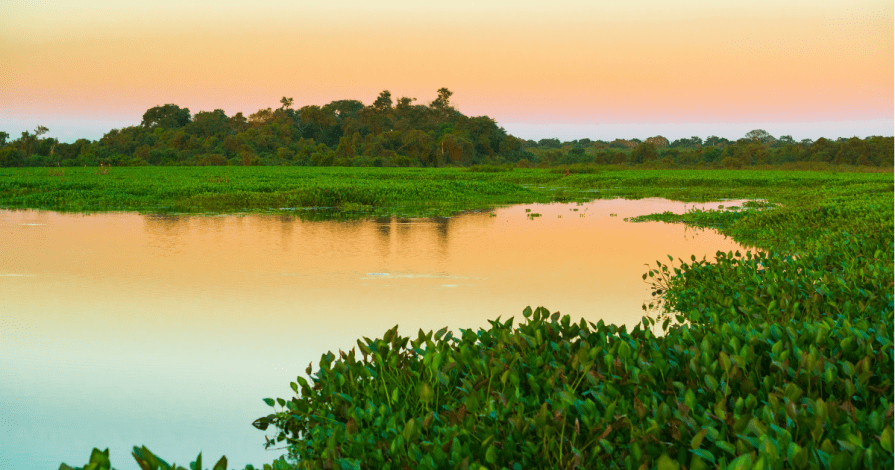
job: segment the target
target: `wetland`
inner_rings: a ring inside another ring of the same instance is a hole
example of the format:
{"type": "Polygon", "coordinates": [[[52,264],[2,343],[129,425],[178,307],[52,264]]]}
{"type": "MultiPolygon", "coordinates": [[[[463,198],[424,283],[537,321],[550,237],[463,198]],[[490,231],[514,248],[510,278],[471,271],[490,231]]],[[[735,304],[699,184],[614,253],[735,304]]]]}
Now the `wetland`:
{"type": "Polygon", "coordinates": [[[413,462],[429,468],[597,465],[622,468],[675,464],[693,467],[780,461],[811,469],[826,462],[856,462],[872,468],[892,461],[892,175],[737,171],[610,171],[567,175],[546,170],[489,171],[403,169],[114,168],[107,174],[84,168],[61,175],[0,169],[0,219],[4,233],[0,283],[4,302],[3,375],[10,378],[9,418],[24,437],[8,443],[20,461],[79,462],[92,446],[113,448],[112,461],[125,463],[128,446],[143,443],[169,460],[188,461],[198,451],[239,464],[271,460],[284,452],[310,466],[387,467],[413,462]],[[664,326],[643,317],[640,307],[656,289],[679,322],[664,326]],[[262,453],[258,430],[248,426],[254,421],[276,445],[262,453]]]}

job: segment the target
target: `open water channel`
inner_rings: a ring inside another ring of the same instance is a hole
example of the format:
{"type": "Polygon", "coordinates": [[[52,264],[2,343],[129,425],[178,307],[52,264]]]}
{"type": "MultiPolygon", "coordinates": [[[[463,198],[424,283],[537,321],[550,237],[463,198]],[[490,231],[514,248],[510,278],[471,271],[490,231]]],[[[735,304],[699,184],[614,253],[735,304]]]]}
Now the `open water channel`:
{"type": "Polygon", "coordinates": [[[652,213],[742,204],[738,201],[687,204],[659,199],[626,200],[612,199],[581,204],[519,205],[437,219],[371,219],[359,221],[304,221],[291,216],[251,215],[207,216],[167,216],[124,213],[66,214],[42,211],[0,211],[0,469],[58,468],[59,464],[84,465],[93,447],[110,448],[113,465],[120,470],[139,468],[129,453],[133,445],[144,445],[169,462],[187,467],[200,451],[211,464],[225,453],[232,468],[267,463],[286,451],[263,449],[265,433],[252,427],[252,421],[272,411],[261,399],[293,396],[289,384],[326,351],[348,350],[360,336],[375,338],[396,324],[404,337],[428,330],[488,327],[487,319],[521,318],[525,306],[543,306],[578,319],[632,325],[640,320],[651,290],[641,277],[658,260],[707,256],[744,247],[714,231],[658,222],[630,223],[622,219],[652,213]]]}

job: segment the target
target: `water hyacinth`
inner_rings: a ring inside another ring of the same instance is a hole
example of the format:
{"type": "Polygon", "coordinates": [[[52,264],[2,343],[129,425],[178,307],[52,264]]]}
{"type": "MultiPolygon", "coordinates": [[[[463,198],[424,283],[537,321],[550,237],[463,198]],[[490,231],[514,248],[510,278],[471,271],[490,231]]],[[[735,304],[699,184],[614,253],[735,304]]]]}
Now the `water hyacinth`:
{"type": "Polygon", "coordinates": [[[636,468],[663,468],[663,462],[690,468],[726,467],[736,462],[765,463],[768,468],[820,468],[830,462],[864,462],[870,469],[891,461],[892,365],[891,314],[874,322],[827,318],[821,321],[794,319],[781,324],[741,324],[716,321],[668,329],[663,336],[653,335],[648,317],[630,332],[605,323],[570,322],[570,317],[527,307],[522,325],[494,320],[489,330],[463,330],[461,336],[420,331],[415,339],[400,336],[395,327],[380,339],[359,341],[357,350],[324,355],[311,382],[298,377],[295,398],[271,400],[275,412],[254,422],[261,430],[274,425],[300,468],[473,468],[636,468]]]}

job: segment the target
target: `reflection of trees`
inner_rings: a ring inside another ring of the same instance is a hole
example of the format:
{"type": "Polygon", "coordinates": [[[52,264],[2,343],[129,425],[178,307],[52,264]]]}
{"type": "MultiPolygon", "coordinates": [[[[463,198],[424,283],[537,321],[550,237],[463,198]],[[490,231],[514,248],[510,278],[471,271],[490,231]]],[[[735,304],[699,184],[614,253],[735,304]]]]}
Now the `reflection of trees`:
{"type": "Polygon", "coordinates": [[[226,224],[225,217],[215,216],[217,217],[199,217],[195,219],[199,222],[199,226],[204,229],[210,231],[218,232],[222,232],[226,224]]]}
{"type": "Polygon", "coordinates": [[[190,216],[184,215],[160,214],[149,214],[143,216],[144,220],[144,227],[146,231],[152,235],[163,236],[177,236],[188,230],[190,216]]]}
{"type": "Polygon", "coordinates": [[[448,248],[448,240],[449,226],[452,220],[451,218],[443,217],[435,217],[431,219],[435,227],[435,229],[439,244],[440,251],[442,252],[442,256],[446,256],[448,248]]]}
{"type": "Polygon", "coordinates": [[[434,228],[435,240],[441,258],[446,257],[448,248],[448,233],[452,219],[445,217],[436,217],[428,218],[423,222],[418,220],[399,218],[380,217],[373,219],[381,256],[386,257],[391,253],[391,239],[393,235],[398,235],[398,250],[406,249],[413,244],[413,235],[423,236],[430,228],[434,228]]]}
{"type": "Polygon", "coordinates": [[[362,230],[364,222],[360,220],[344,220],[340,221],[327,222],[331,233],[339,233],[332,238],[344,240],[345,248],[354,251],[362,251],[356,246],[362,244],[362,230]]]}
{"type": "Polygon", "coordinates": [[[390,250],[391,220],[389,217],[379,217],[374,219],[374,223],[376,228],[376,232],[380,248],[380,255],[383,257],[388,257],[390,250]]]}
{"type": "Polygon", "coordinates": [[[387,217],[379,217],[374,219],[377,226],[377,233],[382,237],[387,240],[390,235],[391,231],[391,218],[387,217]]]}
{"type": "Polygon", "coordinates": [[[284,252],[288,251],[290,245],[295,223],[297,218],[293,215],[286,214],[275,217],[280,226],[281,242],[281,247],[284,252]]]}
{"type": "Polygon", "coordinates": [[[405,218],[396,218],[396,230],[399,250],[406,250],[408,246],[412,245],[411,237],[411,233],[413,229],[413,220],[405,218]]]}

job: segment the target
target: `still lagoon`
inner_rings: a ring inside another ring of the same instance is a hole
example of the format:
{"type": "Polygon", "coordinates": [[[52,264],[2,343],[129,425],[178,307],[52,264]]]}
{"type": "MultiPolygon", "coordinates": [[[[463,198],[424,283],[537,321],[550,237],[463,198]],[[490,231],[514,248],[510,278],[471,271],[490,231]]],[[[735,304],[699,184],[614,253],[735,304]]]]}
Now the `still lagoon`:
{"type": "Polygon", "coordinates": [[[186,466],[201,452],[212,461],[225,454],[233,467],[268,463],[286,451],[264,449],[264,434],[250,423],[271,411],[261,398],[293,396],[289,384],[326,351],[349,350],[360,336],[375,338],[397,324],[403,336],[431,330],[487,327],[489,319],[521,318],[523,308],[542,306],[581,319],[634,326],[641,318],[651,290],[641,277],[658,260],[713,257],[716,252],[746,249],[718,232],[659,222],[631,223],[623,219],[658,212],[737,205],[743,201],[684,203],[652,198],[637,200],[598,200],[582,204],[524,204],[433,219],[382,218],[351,221],[311,221],[288,215],[145,215],[130,213],[66,214],[44,211],[0,211],[0,450],[0,469],[57,468],[62,461],[78,467],[86,462],[93,447],[110,448],[113,465],[120,470],[139,468],[130,455],[131,446],[145,445],[168,462],[186,466]]]}

